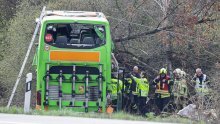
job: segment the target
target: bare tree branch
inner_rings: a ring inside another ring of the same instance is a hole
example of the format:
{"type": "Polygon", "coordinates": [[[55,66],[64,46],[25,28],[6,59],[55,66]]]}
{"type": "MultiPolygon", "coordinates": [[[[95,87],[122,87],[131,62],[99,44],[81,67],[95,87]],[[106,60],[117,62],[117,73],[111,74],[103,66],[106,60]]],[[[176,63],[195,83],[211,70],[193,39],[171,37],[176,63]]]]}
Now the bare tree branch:
{"type": "MultiPolygon", "coordinates": [[[[171,25],[173,26],[169,26],[160,28],[156,28],[150,31],[138,33],[136,34],[124,37],[113,39],[114,42],[120,42],[130,40],[132,40],[143,36],[155,34],[162,31],[171,29],[179,25],[171,25]]],[[[199,24],[208,22],[212,22],[217,20],[219,19],[212,19],[208,18],[206,19],[202,19],[196,22],[196,24],[199,24]]]]}

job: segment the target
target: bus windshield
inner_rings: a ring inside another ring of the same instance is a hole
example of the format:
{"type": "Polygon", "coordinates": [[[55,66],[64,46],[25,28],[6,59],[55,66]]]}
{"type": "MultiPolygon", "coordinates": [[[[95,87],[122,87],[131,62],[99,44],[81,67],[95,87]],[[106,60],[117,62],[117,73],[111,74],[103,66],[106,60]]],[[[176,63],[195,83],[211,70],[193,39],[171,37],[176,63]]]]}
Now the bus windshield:
{"type": "Polygon", "coordinates": [[[45,43],[52,46],[60,48],[75,48],[73,49],[82,48],[93,48],[101,46],[105,44],[106,42],[106,34],[105,27],[102,25],[85,24],[77,23],[61,23],[57,24],[51,23],[53,24],[47,24],[44,39],[45,43]]]}

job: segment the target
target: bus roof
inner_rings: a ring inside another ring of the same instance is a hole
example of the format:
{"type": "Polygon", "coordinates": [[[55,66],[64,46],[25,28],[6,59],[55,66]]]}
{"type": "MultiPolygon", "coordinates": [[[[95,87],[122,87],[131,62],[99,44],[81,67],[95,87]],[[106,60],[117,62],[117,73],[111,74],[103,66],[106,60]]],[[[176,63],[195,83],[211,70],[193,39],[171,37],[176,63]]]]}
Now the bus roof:
{"type": "Polygon", "coordinates": [[[44,17],[42,21],[53,20],[78,20],[93,21],[108,22],[104,14],[100,12],[96,12],[80,11],[46,11],[44,17]]]}

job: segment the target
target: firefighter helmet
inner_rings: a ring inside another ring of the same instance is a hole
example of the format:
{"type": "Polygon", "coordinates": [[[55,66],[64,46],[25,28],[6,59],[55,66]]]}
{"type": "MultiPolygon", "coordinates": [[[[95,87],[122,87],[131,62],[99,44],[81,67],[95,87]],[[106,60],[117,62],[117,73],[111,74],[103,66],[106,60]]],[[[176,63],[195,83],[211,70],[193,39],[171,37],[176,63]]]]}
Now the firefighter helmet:
{"type": "Polygon", "coordinates": [[[177,68],[173,71],[173,73],[180,74],[181,74],[181,69],[177,68]]]}
{"type": "Polygon", "coordinates": [[[161,68],[159,74],[167,74],[167,70],[165,68],[161,68]]]}
{"type": "Polygon", "coordinates": [[[186,72],[185,71],[181,71],[181,77],[184,78],[186,77],[186,72]]]}
{"type": "Polygon", "coordinates": [[[173,71],[173,73],[176,79],[177,78],[181,78],[181,69],[177,68],[173,71]]]}

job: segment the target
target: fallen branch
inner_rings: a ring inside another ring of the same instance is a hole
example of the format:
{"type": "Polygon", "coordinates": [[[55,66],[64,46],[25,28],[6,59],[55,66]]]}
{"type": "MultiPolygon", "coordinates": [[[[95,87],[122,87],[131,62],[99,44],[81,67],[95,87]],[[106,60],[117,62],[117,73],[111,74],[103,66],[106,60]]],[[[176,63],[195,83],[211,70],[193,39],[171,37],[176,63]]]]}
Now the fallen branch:
{"type": "Polygon", "coordinates": [[[150,66],[145,62],[144,61],[139,59],[139,58],[141,58],[136,55],[132,53],[131,52],[118,50],[119,53],[123,53],[128,54],[132,56],[133,56],[132,59],[138,62],[143,65],[145,65],[143,66],[154,73],[158,73],[158,70],[157,70],[150,66]]]}

